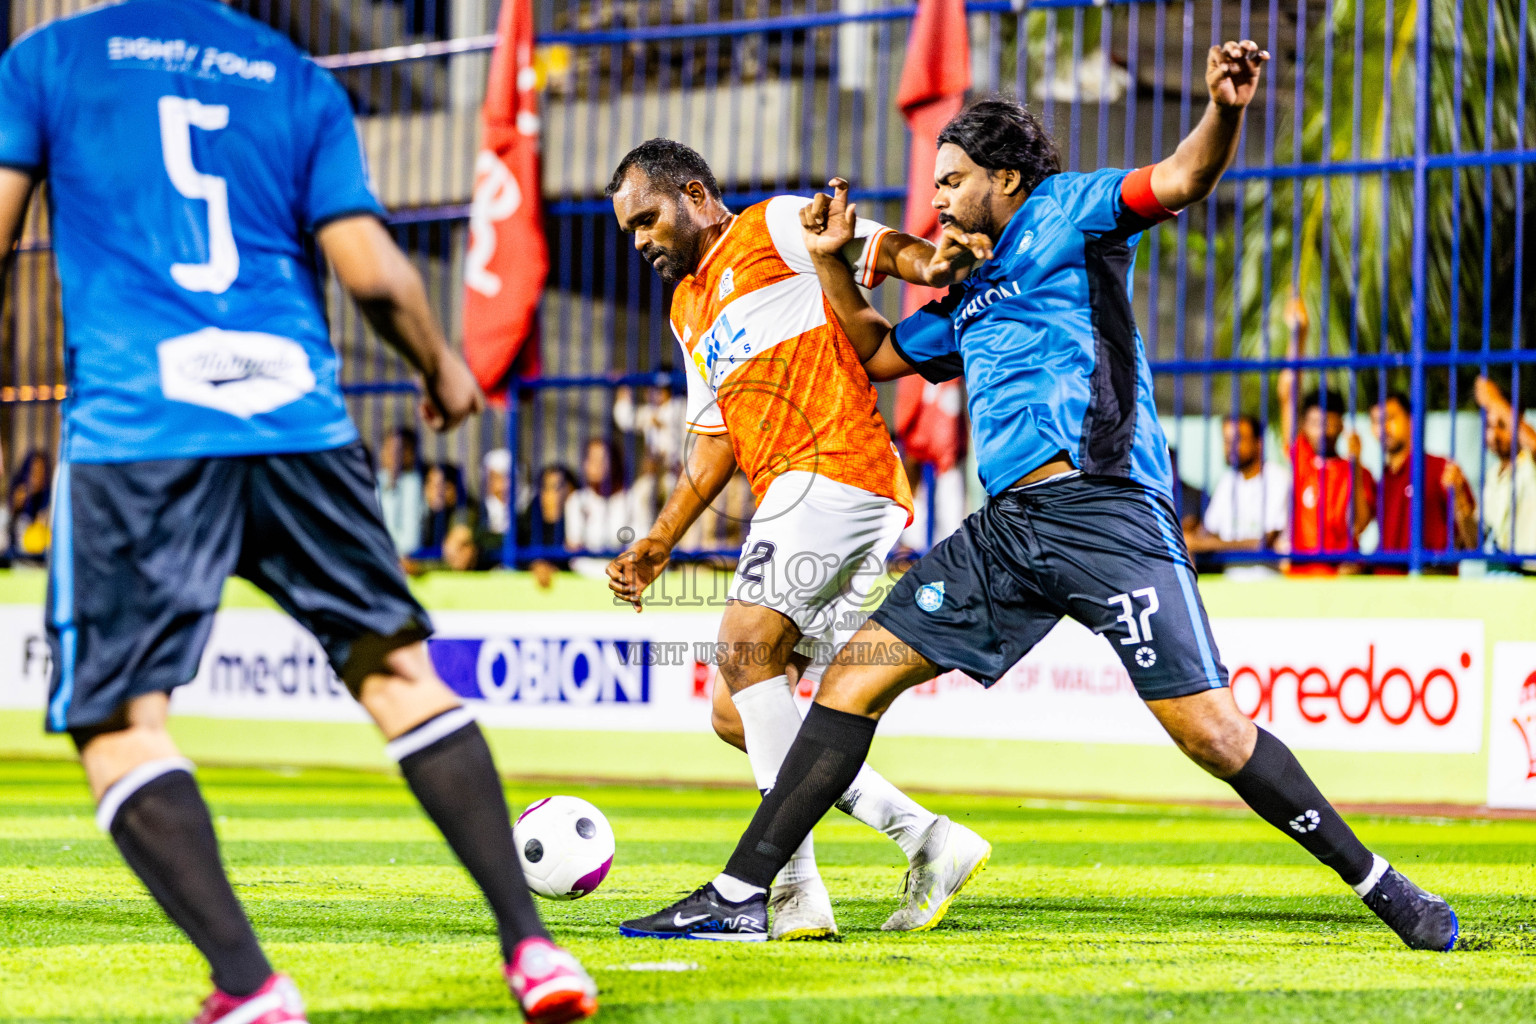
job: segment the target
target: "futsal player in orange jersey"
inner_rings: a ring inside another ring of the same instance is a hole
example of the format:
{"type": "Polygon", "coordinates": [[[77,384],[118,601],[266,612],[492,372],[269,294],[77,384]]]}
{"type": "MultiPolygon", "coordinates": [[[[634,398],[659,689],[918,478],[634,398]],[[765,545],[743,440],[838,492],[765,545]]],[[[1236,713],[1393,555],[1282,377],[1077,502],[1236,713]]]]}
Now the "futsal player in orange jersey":
{"type": "MultiPolygon", "coordinates": [[[[769,790],[802,721],[791,691],[790,672],[806,668],[816,641],[833,650],[852,634],[869,588],[884,572],[884,560],[911,516],[912,496],[867,373],[838,321],[829,313],[803,235],[800,212],[810,200],[785,194],[732,214],[704,158],[682,144],[657,138],[627,154],[607,188],[620,226],[664,281],[675,286],[670,318],[688,381],[688,430],[694,435],[682,478],[649,532],[609,565],[612,591],[639,607],[642,593],[668,563],[674,546],[740,467],[750,481],[757,504],[718,632],[725,649],[714,705],[715,731],[748,754],[759,789],[769,790]]],[[[924,930],[937,924],[960,888],[984,866],[991,846],[969,829],[923,808],[865,765],[837,806],[897,841],[910,861],[905,902],[883,926],[888,930],[924,930]]],[[[863,222],[845,254],[860,283],[870,288],[891,273],[917,285],[948,285],[963,275],[975,256],[863,222]]],[[[776,881],[770,901],[773,939],[815,939],[837,935],[832,909],[807,836],[776,881]]]]}

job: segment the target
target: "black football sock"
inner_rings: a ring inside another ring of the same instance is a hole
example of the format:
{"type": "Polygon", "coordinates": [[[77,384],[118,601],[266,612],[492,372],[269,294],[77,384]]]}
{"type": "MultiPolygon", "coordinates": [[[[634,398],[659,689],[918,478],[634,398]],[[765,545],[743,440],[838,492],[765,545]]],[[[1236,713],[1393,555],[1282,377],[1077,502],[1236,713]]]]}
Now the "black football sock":
{"type": "Polygon", "coordinates": [[[517,853],[504,792],[485,738],[468,710],[461,707],[434,717],[387,744],[389,752],[398,762],[411,790],[483,892],[496,919],[504,959],[509,961],[516,944],[529,936],[548,937],[526,885],[517,853]]]}
{"type": "Polygon", "coordinates": [[[232,996],[247,996],[261,987],[274,972],[224,871],[210,814],[191,773],[192,763],[178,758],[149,762],[134,769],[105,792],[98,808],[97,823],[110,835],[126,861],[172,921],[181,928],[210,964],[214,985],[232,996]]]}
{"type": "Polygon", "coordinates": [[[877,725],[876,720],[813,703],[782,764],[773,788],[768,792],[726,866],[725,875],[766,890],[800,844],[849,787],[866,758],[877,725]]]}
{"type": "Polygon", "coordinates": [[[1317,788],[1288,747],[1270,733],[1260,727],[1254,750],[1249,760],[1237,774],[1226,780],[1246,803],[1265,820],[1289,835],[1320,861],[1337,872],[1346,884],[1356,886],[1371,873],[1374,857],[1317,788]]]}

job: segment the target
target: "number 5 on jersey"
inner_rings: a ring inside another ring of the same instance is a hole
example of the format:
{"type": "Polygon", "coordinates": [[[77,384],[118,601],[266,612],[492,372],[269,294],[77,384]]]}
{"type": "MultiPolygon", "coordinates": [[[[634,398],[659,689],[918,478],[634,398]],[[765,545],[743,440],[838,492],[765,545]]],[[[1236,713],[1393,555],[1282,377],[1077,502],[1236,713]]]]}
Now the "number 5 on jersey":
{"type": "Polygon", "coordinates": [[[177,284],[188,291],[223,294],[239,275],[239,258],[231,223],[226,178],[199,172],[192,162],[191,133],[193,128],[212,131],[228,127],[229,106],[206,104],[187,97],[167,95],[158,100],[162,153],[168,175],[173,185],[183,197],[206,202],[208,223],[208,261],[200,264],[177,263],[170,266],[170,274],[177,284]]]}

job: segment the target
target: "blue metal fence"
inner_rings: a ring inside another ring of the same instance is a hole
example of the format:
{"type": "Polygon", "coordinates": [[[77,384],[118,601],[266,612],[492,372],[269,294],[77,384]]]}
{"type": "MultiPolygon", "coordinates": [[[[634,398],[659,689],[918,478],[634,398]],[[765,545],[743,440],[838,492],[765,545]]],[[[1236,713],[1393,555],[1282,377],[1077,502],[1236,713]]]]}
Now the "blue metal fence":
{"type": "MultiPolygon", "coordinates": [[[[1408,393],[1414,407],[1411,545],[1403,552],[1320,553],[1313,560],[1430,566],[1473,557],[1513,567],[1535,551],[1478,552],[1426,545],[1422,528],[1425,450],[1458,459],[1477,493],[1482,533],[1483,486],[1501,460],[1467,435],[1481,426],[1473,381],[1491,376],[1519,409],[1536,403],[1529,336],[1536,300],[1524,253],[1533,233],[1525,198],[1536,179],[1529,0],[1041,0],[969,2],[973,92],[1020,96],[1046,118],[1069,169],[1142,165],[1167,155],[1200,115],[1206,46],[1227,38],[1253,37],[1273,54],[1235,165],[1213,197],[1144,238],[1134,294],[1166,425],[1187,483],[1208,488],[1220,468],[1220,420],[1241,411],[1278,423],[1277,374],[1299,373],[1291,401],[1318,380],[1345,392],[1345,420],[1369,436],[1364,414],[1394,389],[1408,393]],[[1291,354],[1281,312],[1293,292],[1304,300],[1314,327],[1302,352],[1291,354]]],[[[893,102],[914,6],[893,0],[635,0],[630,3],[537,1],[544,108],[544,186],[552,265],[543,318],[544,377],[523,382],[508,414],[495,413],[427,454],[469,465],[507,437],[529,496],[544,465],[579,463],[586,438],[618,439],[632,478],[648,459],[642,433],[615,425],[614,398],[619,387],[681,389],[664,288],[618,232],[601,187],[629,147],[656,134],[684,140],[708,157],[733,205],[820,188],[833,172],[851,178],[864,214],[898,225],[905,193],[906,134],[893,102]]],[[[468,196],[496,0],[244,0],[239,6],[286,31],[337,73],[349,93],[398,237],[425,272],[437,306],[456,334],[468,196]]],[[[43,280],[45,229],[34,222],[21,260],[36,264],[11,287],[12,388],[1,389],[8,452],[48,444],[61,379],[54,300],[43,280]]],[[[339,296],[332,307],[352,410],[370,440],[414,416],[412,386],[402,364],[375,341],[339,296]]],[[[697,551],[732,551],[751,496],[738,486],[688,544],[697,551]]],[[[56,4],[19,5],[14,20],[62,14],[56,4]]],[[[1510,512],[1512,538],[1536,509],[1530,502],[1510,512]]],[[[1366,435],[1363,459],[1379,466],[1381,444],[1366,435]]],[[[899,308],[893,284],[877,296],[890,316],[899,308]]],[[[1269,459],[1289,462],[1271,430],[1269,459]]],[[[1275,551],[1210,557],[1274,560],[1275,551]]],[[[517,559],[565,553],[522,548],[517,559]]]]}

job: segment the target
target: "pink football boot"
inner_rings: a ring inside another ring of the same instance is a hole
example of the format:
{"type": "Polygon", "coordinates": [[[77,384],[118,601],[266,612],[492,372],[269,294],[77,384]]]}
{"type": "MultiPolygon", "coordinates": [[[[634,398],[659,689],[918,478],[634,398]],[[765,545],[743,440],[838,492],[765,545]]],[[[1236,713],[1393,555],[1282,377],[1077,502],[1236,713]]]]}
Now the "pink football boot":
{"type": "Polygon", "coordinates": [[[565,1024],[591,1017],[597,1010],[596,985],[571,954],[544,938],[530,937],[517,944],[511,961],[502,970],[528,1024],[565,1024]]]}
{"type": "Polygon", "coordinates": [[[255,992],[239,998],[216,989],[204,1002],[201,1011],[191,1024],[307,1024],[303,1002],[291,979],[286,974],[275,973],[255,992]]]}

